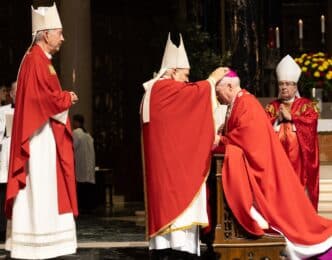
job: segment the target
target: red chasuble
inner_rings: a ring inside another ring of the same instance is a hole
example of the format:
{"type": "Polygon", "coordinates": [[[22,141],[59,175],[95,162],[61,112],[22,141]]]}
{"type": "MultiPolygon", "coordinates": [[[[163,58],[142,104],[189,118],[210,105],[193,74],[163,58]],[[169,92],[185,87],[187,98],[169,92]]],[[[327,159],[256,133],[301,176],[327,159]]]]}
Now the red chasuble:
{"type": "MultiPolygon", "coordinates": [[[[318,120],[318,113],[313,102],[311,100],[304,98],[295,98],[294,102],[291,104],[290,111],[292,118],[292,122],[283,122],[280,125],[279,138],[302,184],[306,189],[314,207],[318,209],[319,185],[319,154],[317,128],[318,120]],[[296,132],[293,131],[292,127],[292,123],[295,124],[296,132]]],[[[275,100],[266,107],[266,111],[271,120],[273,125],[278,116],[281,102],[280,100],[275,100]]]]}
{"type": "Polygon", "coordinates": [[[242,89],[235,100],[227,126],[228,132],[220,139],[226,146],[225,160],[222,171],[223,177],[223,186],[227,201],[233,213],[241,225],[249,232],[255,235],[261,235],[265,233],[250,216],[250,209],[253,205],[266,220],[270,226],[284,234],[290,242],[306,245],[311,245],[319,243],[332,236],[332,221],[318,216],[309,199],[306,195],[300,182],[263,108],[254,96],[242,89]]]}
{"type": "Polygon", "coordinates": [[[161,233],[171,224],[190,206],[206,179],[210,165],[210,153],[214,138],[214,126],[212,114],[211,93],[210,83],[206,81],[191,83],[178,82],[173,80],[166,79],[157,81],[152,89],[150,103],[150,122],[143,124],[143,136],[147,211],[148,215],[148,236],[152,237],[161,233]]]}
{"type": "Polygon", "coordinates": [[[70,93],[66,91],[62,91],[57,75],[50,61],[42,50],[38,45],[34,45],[24,57],[18,77],[18,82],[13,125],[8,179],[5,208],[7,217],[11,219],[13,204],[15,199],[20,189],[24,188],[26,184],[27,166],[30,154],[29,149],[29,141],[39,128],[41,127],[49,120],[52,128],[56,144],[57,158],[57,175],[58,203],[59,213],[73,212],[76,216],[78,213],[76,195],[76,187],[74,165],[72,133],[69,120],[68,118],[65,126],[51,118],[51,117],[68,109],[71,105],[71,100],[70,93]]]}

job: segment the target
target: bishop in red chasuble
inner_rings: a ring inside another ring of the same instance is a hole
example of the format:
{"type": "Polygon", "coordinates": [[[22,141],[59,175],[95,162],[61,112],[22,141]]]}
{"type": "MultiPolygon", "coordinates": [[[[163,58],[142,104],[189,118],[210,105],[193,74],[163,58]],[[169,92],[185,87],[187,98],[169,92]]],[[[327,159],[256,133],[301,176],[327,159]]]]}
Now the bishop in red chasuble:
{"type": "Polygon", "coordinates": [[[317,127],[319,114],[315,103],[307,98],[300,97],[297,87],[297,83],[301,73],[300,67],[295,62],[288,54],[277,66],[277,71],[279,90],[279,98],[273,101],[266,107],[266,111],[290,161],[304,189],[307,193],[315,209],[317,210],[319,197],[319,153],[317,127]]]}
{"type": "Polygon", "coordinates": [[[226,150],[224,163],[222,171],[222,183],[225,195],[230,208],[238,221],[246,231],[259,237],[272,229],[285,236],[290,259],[304,259],[321,254],[329,254],[332,246],[332,221],[318,215],[304,191],[303,187],[286,154],[283,147],[274,131],[270,122],[262,106],[254,96],[239,86],[239,79],[234,81],[226,76],[217,87],[218,96],[226,103],[230,105],[230,112],[224,133],[221,137],[220,145],[225,145],[226,150]],[[260,218],[252,212],[258,212],[260,218]]]}

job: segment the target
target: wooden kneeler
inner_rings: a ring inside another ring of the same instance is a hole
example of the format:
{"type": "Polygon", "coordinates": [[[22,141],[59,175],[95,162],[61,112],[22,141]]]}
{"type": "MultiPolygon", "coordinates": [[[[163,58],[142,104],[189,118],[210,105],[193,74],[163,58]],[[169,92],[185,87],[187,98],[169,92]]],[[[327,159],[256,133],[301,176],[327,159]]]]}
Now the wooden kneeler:
{"type": "Polygon", "coordinates": [[[211,168],[211,173],[208,182],[210,192],[209,197],[212,222],[212,229],[210,237],[210,244],[217,258],[224,260],[255,260],[268,260],[283,259],[285,247],[285,239],[281,236],[272,236],[254,237],[247,233],[237,222],[228,206],[224,196],[223,189],[221,184],[222,172],[222,167],[224,156],[223,154],[217,154],[213,156],[211,168]]]}

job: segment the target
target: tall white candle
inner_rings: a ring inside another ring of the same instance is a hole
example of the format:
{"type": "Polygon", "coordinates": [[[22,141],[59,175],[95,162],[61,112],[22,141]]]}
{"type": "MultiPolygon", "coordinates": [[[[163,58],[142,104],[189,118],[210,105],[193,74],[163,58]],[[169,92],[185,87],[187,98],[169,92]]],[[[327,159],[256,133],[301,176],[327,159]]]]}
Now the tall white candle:
{"type": "Polygon", "coordinates": [[[314,88],[312,88],[312,97],[315,98],[316,98],[316,89],[314,88]]]}
{"type": "Polygon", "coordinates": [[[279,27],[276,27],[275,31],[276,41],[276,48],[280,48],[280,36],[279,27]]]}
{"type": "Polygon", "coordinates": [[[299,29],[299,39],[303,39],[303,23],[302,19],[299,19],[298,23],[299,29]]]}
{"type": "Polygon", "coordinates": [[[76,79],[76,72],[75,68],[73,68],[72,73],[72,81],[73,89],[75,89],[76,83],[75,85],[76,79]]]}
{"type": "Polygon", "coordinates": [[[324,33],[325,33],[325,16],[323,15],[321,15],[321,32],[324,33]]]}

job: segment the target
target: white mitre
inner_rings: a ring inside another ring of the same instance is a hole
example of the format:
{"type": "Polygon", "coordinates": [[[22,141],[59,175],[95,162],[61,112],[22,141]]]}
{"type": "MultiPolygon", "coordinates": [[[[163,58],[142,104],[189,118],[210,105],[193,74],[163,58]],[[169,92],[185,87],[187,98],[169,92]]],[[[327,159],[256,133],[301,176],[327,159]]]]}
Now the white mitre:
{"type": "Polygon", "coordinates": [[[55,3],[54,2],[53,6],[47,7],[42,6],[35,9],[31,5],[32,26],[32,34],[35,35],[38,31],[52,29],[57,29],[62,28],[62,24],[59,16],[57,8],[55,3]]]}
{"type": "Polygon", "coordinates": [[[181,68],[190,69],[190,66],[186,51],[184,45],[181,33],[180,35],[180,45],[179,45],[177,53],[176,68],[181,68]]]}
{"type": "Polygon", "coordinates": [[[176,68],[177,64],[177,57],[178,49],[175,44],[171,41],[170,34],[169,32],[164,52],[160,70],[163,69],[176,68]]]}
{"type": "Polygon", "coordinates": [[[143,98],[142,103],[141,110],[143,123],[150,122],[150,97],[152,88],[155,82],[161,78],[168,69],[172,69],[181,68],[190,69],[190,65],[188,59],[181,33],[180,36],[180,43],[178,48],[171,40],[170,37],[170,33],[169,33],[165,48],[160,70],[156,76],[150,80],[144,83],[143,86],[145,90],[145,94],[143,98]]]}
{"type": "Polygon", "coordinates": [[[286,55],[279,63],[276,68],[277,78],[278,76],[278,81],[289,81],[297,83],[301,75],[301,69],[300,67],[290,55],[286,55]]]}

